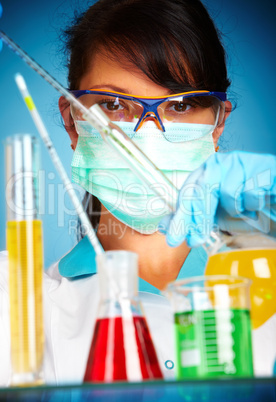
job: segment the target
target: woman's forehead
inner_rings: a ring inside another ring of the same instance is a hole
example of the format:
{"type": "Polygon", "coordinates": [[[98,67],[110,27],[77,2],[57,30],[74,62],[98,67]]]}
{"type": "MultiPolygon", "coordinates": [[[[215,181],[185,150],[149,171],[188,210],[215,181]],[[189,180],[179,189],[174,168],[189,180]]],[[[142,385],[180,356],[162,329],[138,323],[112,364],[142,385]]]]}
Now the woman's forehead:
{"type": "Polygon", "coordinates": [[[134,65],[122,59],[120,61],[101,52],[96,54],[93,58],[87,71],[81,79],[80,82],[80,89],[102,88],[108,90],[114,90],[120,92],[132,94],[139,96],[165,96],[170,94],[170,90],[159,85],[150,80],[145,74],[134,65]]]}

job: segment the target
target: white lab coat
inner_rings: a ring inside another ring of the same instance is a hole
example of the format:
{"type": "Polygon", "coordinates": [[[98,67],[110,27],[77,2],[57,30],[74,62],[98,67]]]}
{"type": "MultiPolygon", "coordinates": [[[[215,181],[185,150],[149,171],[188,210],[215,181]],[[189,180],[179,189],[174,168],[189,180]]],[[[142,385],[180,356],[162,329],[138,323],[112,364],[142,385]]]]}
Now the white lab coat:
{"type": "MultiPolygon", "coordinates": [[[[44,311],[45,345],[44,375],[46,383],[51,384],[78,383],[82,382],[96,317],[99,298],[98,276],[94,275],[80,280],[69,280],[59,275],[57,262],[44,273],[44,311]]],[[[156,349],[161,369],[166,379],[174,379],[174,369],[166,368],[171,366],[170,361],[175,361],[174,352],[173,316],[169,303],[164,297],[144,292],[139,292],[139,297],[142,302],[145,314],[156,349]]],[[[7,252],[0,252],[0,386],[9,386],[11,377],[9,322],[8,273],[7,252]]],[[[276,319],[275,315],[257,330],[253,331],[253,344],[254,370],[256,376],[272,376],[273,368],[276,357],[276,319]]]]}

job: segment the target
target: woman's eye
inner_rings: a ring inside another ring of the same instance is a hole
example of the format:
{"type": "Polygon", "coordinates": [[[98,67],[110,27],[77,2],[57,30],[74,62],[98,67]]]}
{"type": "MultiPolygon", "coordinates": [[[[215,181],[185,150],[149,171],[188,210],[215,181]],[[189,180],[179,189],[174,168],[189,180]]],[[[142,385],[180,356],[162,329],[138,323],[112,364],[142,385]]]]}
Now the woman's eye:
{"type": "Polygon", "coordinates": [[[116,111],[122,108],[120,104],[118,102],[114,101],[101,101],[99,104],[105,109],[107,109],[109,111],[116,111]]]}
{"type": "Polygon", "coordinates": [[[177,102],[170,106],[170,108],[171,110],[179,113],[179,112],[182,113],[180,112],[185,112],[191,108],[191,106],[186,103],[182,102],[177,102]]]}

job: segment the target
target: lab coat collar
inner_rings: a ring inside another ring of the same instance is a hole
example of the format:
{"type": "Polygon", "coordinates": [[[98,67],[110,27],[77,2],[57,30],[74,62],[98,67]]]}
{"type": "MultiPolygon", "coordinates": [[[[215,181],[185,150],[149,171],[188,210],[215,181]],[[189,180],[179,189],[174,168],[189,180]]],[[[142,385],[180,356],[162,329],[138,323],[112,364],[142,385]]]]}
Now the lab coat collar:
{"type": "MultiPolygon", "coordinates": [[[[96,266],[96,255],[87,237],[84,237],[71,251],[60,260],[58,266],[60,274],[65,277],[73,279],[79,279],[89,275],[93,275],[97,273],[96,266]]],[[[183,279],[192,276],[202,275],[207,261],[207,257],[206,253],[202,247],[198,247],[191,250],[182,267],[177,278],[178,279],[183,279]]],[[[139,279],[139,290],[156,294],[161,294],[160,290],[149,283],[140,278],[139,279]]]]}
{"type": "Polygon", "coordinates": [[[82,277],[85,275],[92,275],[96,273],[96,254],[93,247],[91,245],[89,240],[87,236],[86,236],[67,254],[60,260],[58,266],[60,274],[65,277],[70,278],[76,278],[82,277]]]}

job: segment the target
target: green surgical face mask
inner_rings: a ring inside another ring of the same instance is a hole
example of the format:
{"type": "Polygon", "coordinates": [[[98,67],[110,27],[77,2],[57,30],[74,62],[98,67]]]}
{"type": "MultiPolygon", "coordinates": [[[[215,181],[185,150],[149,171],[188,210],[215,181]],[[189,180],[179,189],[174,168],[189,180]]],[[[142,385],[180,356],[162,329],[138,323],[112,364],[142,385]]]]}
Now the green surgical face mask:
{"type": "MultiPolygon", "coordinates": [[[[130,170],[128,166],[102,139],[99,133],[86,121],[75,121],[76,129],[79,135],[78,141],[72,162],[72,180],[77,183],[90,193],[97,197],[104,206],[120,221],[137,231],[144,234],[150,234],[157,231],[158,224],[162,217],[171,212],[165,204],[150,187],[145,184],[130,170]]],[[[173,123],[165,130],[170,129],[180,130],[185,141],[180,143],[172,143],[167,141],[154,122],[148,121],[135,134],[133,140],[138,146],[169,179],[180,189],[191,171],[199,167],[214,151],[214,146],[212,135],[215,126],[199,124],[173,123]]],[[[132,136],[135,124],[130,122],[115,122],[127,134],[132,136]]]]}

